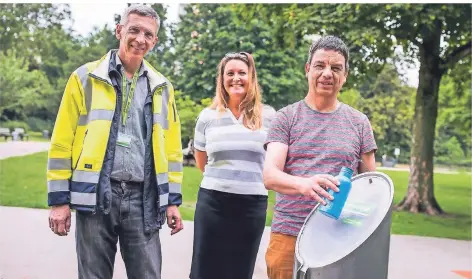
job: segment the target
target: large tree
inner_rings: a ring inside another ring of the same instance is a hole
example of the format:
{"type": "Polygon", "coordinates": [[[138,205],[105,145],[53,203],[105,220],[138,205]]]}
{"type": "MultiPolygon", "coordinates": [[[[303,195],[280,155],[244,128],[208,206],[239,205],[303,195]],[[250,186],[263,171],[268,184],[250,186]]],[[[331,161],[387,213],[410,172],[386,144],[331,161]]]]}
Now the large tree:
{"type": "MultiPolygon", "coordinates": [[[[390,5],[354,4],[293,5],[283,10],[286,24],[274,24],[281,30],[295,20],[299,27],[293,31],[301,34],[290,36],[296,38],[306,34],[335,34],[346,40],[351,51],[352,67],[350,74],[355,76],[350,78],[351,85],[358,86],[372,75],[376,75],[380,66],[390,58],[399,45],[402,49],[402,61],[419,61],[419,82],[416,94],[414,119],[412,133],[412,142],[408,191],[403,200],[398,204],[398,209],[435,215],[443,212],[434,196],[433,165],[435,129],[438,110],[439,85],[442,77],[458,64],[470,63],[471,43],[471,4],[396,4],[390,5]]],[[[269,9],[278,9],[277,6],[269,9]]]]}
{"type": "Polygon", "coordinates": [[[394,36],[403,47],[405,55],[418,60],[420,65],[419,74],[419,81],[416,96],[412,146],[411,152],[408,191],[403,199],[398,205],[398,209],[413,212],[422,212],[432,215],[437,215],[443,212],[434,195],[433,166],[435,130],[438,111],[438,97],[441,78],[457,64],[470,63],[471,43],[471,5],[450,5],[424,4],[420,5],[396,4],[383,6],[379,18],[384,24],[384,31],[386,35],[394,36]]]}

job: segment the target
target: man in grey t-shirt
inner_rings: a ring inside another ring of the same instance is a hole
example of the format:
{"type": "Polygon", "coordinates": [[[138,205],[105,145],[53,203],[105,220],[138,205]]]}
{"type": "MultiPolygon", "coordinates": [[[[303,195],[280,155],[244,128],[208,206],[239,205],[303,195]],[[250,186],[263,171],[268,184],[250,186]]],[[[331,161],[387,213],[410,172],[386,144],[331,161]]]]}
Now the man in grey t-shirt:
{"type": "Polygon", "coordinates": [[[277,192],[269,246],[266,254],[267,270],[270,279],[283,278],[292,278],[296,238],[306,218],[317,202],[325,203],[323,197],[333,199],[326,190],[330,188],[337,192],[339,183],[335,177],[343,166],[353,169],[354,173],[375,170],[375,160],[374,153],[377,148],[369,120],[364,114],[345,104],[338,101],[337,97],[348,75],[348,49],[340,38],[325,35],[311,45],[305,69],[309,85],[309,90],[305,99],[280,110],[273,121],[265,143],[267,151],[264,166],[264,181],[266,188],[277,192]]]}

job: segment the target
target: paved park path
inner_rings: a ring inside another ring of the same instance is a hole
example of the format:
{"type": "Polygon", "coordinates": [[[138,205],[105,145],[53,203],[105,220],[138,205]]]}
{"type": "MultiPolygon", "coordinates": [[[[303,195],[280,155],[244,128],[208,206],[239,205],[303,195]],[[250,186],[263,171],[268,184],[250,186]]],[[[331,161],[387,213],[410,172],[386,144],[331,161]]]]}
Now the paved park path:
{"type": "MultiPolygon", "coordinates": [[[[73,219],[70,235],[64,237],[60,237],[53,234],[48,227],[48,210],[31,209],[0,206],[0,279],[62,279],[77,278],[77,266],[74,247],[75,213],[73,219]]],[[[461,276],[452,271],[466,271],[471,269],[471,242],[436,238],[393,235],[391,239],[389,271],[389,279],[456,279],[471,278],[461,276]]],[[[167,227],[160,232],[163,252],[163,279],[183,279],[188,278],[191,260],[193,232],[193,222],[184,221],[184,230],[171,237],[167,227]]],[[[268,244],[270,229],[266,226],[256,264],[254,279],[266,279],[264,254],[268,244]]],[[[124,266],[119,252],[116,258],[114,279],[126,278],[124,266]]]]}
{"type": "MultiPolygon", "coordinates": [[[[0,279],[62,279],[77,278],[77,264],[75,256],[75,213],[73,219],[70,235],[64,237],[60,237],[53,234],[48,227],[48,210],[31,209],[0,206],[0,279]]],[[[472,242],[437,238],[410,236],[392,235],[390,246],[389,279],[457,279],[472,278],[470,271],[472,267],[472,242]]],[[[188,278],[192,254],[193,222],[184,221],[184,230],[174,236],[170,236],[170,231],[166,228],[160,232],[163,252],[163,279],[183,279],[188,278]]],[[[0,159],[13,156],[18,156],[47,150],[49,144],[40,142],[8,142],[0,144],[0,159]]],[[[261,243],[253,279],[267,279],[264,256],[269,240],[270,228],[266,227],[261,243]]],[[[116,258],[114,279],[126,278],[123,262],[119,253],[116,258]]]]}
{"type": "Polygon", "coordinates": [[[4,159],[9,157],[18,156],[22,156],[43,151],[47,151],[49,147],[49,142],[39,142],[17,141],[9,141],[7,142],[0,142],[0,159],[4,159]]]}

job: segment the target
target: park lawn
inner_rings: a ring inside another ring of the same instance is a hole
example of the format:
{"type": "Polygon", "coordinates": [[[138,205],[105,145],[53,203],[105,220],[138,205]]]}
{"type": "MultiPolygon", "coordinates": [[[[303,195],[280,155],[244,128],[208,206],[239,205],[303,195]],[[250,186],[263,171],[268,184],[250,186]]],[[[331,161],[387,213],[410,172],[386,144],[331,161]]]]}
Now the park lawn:
{"type": "MultiPolygon", "coordinates": [[[[466,240],[471,240],[471,199],[472,177],[469,173],[449,174],[443,174],[435,173],[434,177],[435,183],[435,195],[440,205],[447,214],[443,216],[426,216],[422,214],[412,214],[405,212],[393,212],[392,233],[424,236],[441,237],[466,240]]],[[[47,158],[47,152],[43,152],[21,157],[16,157],[0,160],[0,205],[37,208],[47,208],[47,191],[45,174],[47,158]]],[[[198,168],[184,167],[183,193],[184,201],[181,207],[181,214],[185,220],[193,220],[198,189],[202,176],[198,168]]],[[[383,171],[392,178],[395,188],[394,202],[398,203],[406,193],[408,177],[408,171],[383,171]]],[[[269,206],[266,224],[269,225],[272,218],[272,212],[275,194],[271,191],[269,195],[269,206]]]]}

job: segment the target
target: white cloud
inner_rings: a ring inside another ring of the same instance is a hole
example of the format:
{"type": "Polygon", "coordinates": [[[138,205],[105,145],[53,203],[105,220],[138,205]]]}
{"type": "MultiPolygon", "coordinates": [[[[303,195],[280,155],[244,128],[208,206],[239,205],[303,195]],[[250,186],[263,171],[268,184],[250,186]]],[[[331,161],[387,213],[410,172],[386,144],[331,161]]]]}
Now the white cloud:
{"type": "MultiPolygon", "coordinates": [[[[124,2],[118,2],[114,3],[100,2],[95,3],[83,2],[76,2],[72,3],[69,3],[73,22],[72,27],[79,35],[86,36],[93,31],[94,26],[101,28],[106,24],[111,27],[115,26],[114,17],[115,14],[121,14],[128,5],[124,2]]],[[[167,10],[168,14],[167,16],[169,21],[176,22],[178,19],[178,3],[169,3],[167,10]]]]}
{"type": "Polygon", "coordinates": [[[73,21],[72,27],[79,35],[86,36],[93,30],[94,26],[101,28],[106,24],[111,27],[115,25],[114,18],[114,14],[121,14],[126,7],[126,3],[115,3],[115,4],[99,2],[100,3],[85,3],[82,2],[78,3],[70,3],[71,14],[73,21]]]}

